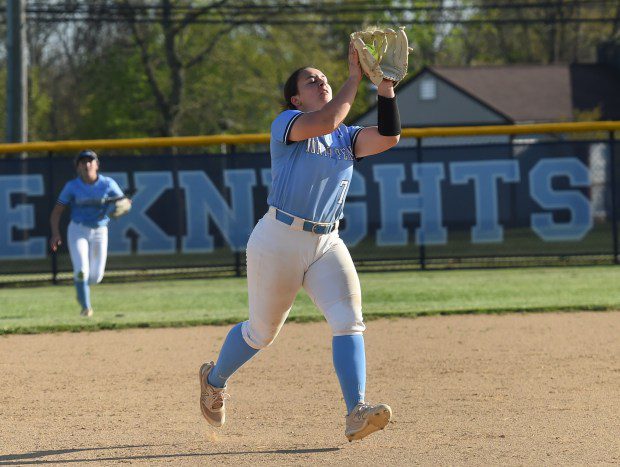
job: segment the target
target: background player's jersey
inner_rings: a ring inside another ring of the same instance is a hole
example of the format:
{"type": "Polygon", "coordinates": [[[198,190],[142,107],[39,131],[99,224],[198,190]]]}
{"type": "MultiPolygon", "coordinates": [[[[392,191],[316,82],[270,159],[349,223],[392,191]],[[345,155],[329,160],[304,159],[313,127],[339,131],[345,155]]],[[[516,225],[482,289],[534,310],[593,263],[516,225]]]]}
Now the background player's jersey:
{"type": "Polygon", "coordinates": [[[286,110],[275,119],[271,127],[271,141],[270,145],[271,159],[272,184],[268,199],[268,204],[288,213],[315,222],[331,223],[341,218],[345,199],[352,176],[355,156],[353,151],[356,139],[362,127],[349,127],[342,124],[330,134],[287,144],[287,139],[293,124],[303,113],[298,110],[286,110]]]}
{"type": "Polygon", "coordinates": [[[110,204],[103,204],[105,198],[114,197],[124,195],[116,181],[111,178],[99,174],[96,182],[92,184],[85,183],[79,176],[65,184],[58,198],[57,203],[70,206],[71,210],[71,220],[77,223],[93,228],[103,226],[108,224],[110,219],[107,214],[110,208],[110,204]]]}

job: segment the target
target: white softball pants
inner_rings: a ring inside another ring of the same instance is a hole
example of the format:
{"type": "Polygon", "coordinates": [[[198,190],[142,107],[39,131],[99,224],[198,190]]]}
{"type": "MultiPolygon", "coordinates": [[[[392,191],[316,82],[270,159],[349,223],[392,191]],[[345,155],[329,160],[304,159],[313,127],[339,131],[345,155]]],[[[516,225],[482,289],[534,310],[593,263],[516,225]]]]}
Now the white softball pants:
{"type": "Polygon", "coordinates": [[[249,320],[242,324],[242,334],[247,344],[256,349],[261,349],[271,344],[279,332],[289,313],[297,293],[303,287],[315,304],[322,312],[331,328],[334,336],[360,334],[365,330],[362,315],[361,289],[358,276],[348,249],[335,230],[329,234],[319,235],[301,230],[297,230],[275,219],[271,210],[256,225],[249,239],[247,247],[247,271],[249,306],[249,320]]]}
{"type": "Polygon", "coordinates": [[[99,283],[103,279],[107,257],[108,237],[108,230],[107,226],[92,228],[73,222],[69,223],[67,235],[68,246],[73,267],[74,279],[78,281],[87,281],[91,284],[99,283]]]}

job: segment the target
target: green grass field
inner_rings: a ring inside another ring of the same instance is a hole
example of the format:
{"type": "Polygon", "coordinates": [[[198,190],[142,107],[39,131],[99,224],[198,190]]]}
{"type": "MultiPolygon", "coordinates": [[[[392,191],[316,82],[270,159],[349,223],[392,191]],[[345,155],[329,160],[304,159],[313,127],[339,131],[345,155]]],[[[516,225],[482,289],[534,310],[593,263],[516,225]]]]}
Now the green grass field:
{"type": "MultiPolygon", "coordinates": [[[[498,313],[516,311],[591,310],[620,310],[620,266],[594,266],[587,267],[537,268],[361,273],[365,319],[390,316],[409,317],[437,314],[464,313],[498,313]]],[[[154,281],[108,284],[103,283],[92,288],[92,299],[95,315],[92,319],[80,318],[73,287],[68,285],[7,289],[0,289],[0,334],[113,329],[132,327],[154,327],[233,323],[247,318],[246,278],[223,278],[219,279],[154,281]]],[[[289,320],[304,321],[323,319],[305,293],[300,291],[289,320]]]]}

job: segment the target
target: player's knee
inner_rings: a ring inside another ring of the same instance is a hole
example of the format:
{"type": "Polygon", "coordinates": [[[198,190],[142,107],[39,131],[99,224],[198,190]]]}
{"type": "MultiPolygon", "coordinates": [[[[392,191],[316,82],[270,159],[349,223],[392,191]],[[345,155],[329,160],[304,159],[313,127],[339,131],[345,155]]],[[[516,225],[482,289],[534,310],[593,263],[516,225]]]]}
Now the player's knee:
{"type": "Polygon", "coordinates": [[[360,320],[358,321],[353,321],[338,323],[338,325],[332,327],[332,335],[335,336],[362,334],[366,328],[364,322],[360,320]]]}
{"type": "Polygon", "coordinates": [[[263,349],[269,346],[274,342],[275,338],[275,337],[261,337],[253,340],[253,345],[250,345],[258,349],[263,349]]]}
{"type": "Polygon", "coordinates": [[[256,326],[252,326],[249,321],[242,322],[242,335],[246,343],[251,347],[259,350],[267,347],[273,343],[277,335],[277,330],[272,332],[266,329],[257,329],[256,326]]]}
{"type": "Polygon", "coordinates": [[[89,284],[97,284],[101,282],[103,278],[103,274],[100,274],[96,275],[91,275],[89,278],[89,284]]]}
{"type": "Polygon", "coordinates": [[[84,271],[75,271],[74,274],[74,280],[78,282],[82,282],[88,279],[88,272],[84,271]]]}
{"type": "Polygon", "coordinates": [[[344,300],[330,306],[325,312],[326,318],[330,326],[334,336],[360,334],[364,332],[366,327],[363,321],[361,306],[350,300],[344,300]]]}

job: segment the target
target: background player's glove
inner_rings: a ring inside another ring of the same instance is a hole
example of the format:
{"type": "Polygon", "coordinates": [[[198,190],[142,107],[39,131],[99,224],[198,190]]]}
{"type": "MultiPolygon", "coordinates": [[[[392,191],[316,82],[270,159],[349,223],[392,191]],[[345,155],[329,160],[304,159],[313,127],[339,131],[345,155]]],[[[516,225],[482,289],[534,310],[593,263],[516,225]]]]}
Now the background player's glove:
{"type": "Polygon", "coordinates": [[[131,200],[125,197],[115,202],[112,209],[108,215],[112,218],[117,218],[128,213],[131,208],[131,200]]]}
{"type": "Polygon", "coordinates": [[[350,36],[358,53],[360,64],[364,72],[377,87],[383,79],[394,81],[395,85],[405,77],[408,67],[408,55],[412,50],[408,45],[408,39],[403,27],[398,30],[388,29],[369,28],[363,31],[354,32],[350,36]]]}

